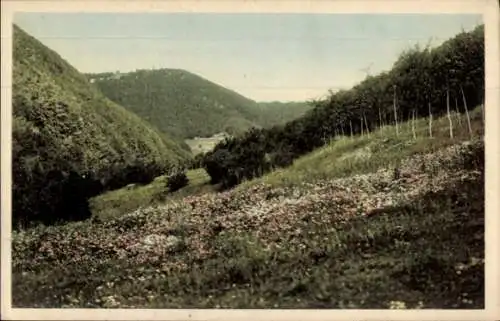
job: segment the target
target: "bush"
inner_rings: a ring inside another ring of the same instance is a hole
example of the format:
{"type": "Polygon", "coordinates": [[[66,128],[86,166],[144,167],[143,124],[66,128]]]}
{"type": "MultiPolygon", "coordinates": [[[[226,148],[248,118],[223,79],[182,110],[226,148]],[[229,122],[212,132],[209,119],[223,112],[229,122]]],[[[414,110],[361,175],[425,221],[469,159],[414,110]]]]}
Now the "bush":
{"type": "Polygon", "coordinates": [[[166,185],[169,191],[170,192],[174,192],[186,186],[188,186],[187,185],[189,181],[186,174],[184,170],[180,169],[176,169],[168,176],[166,185]]]}
{"type": "Polygon", "coordinates": [[[201,154],[196,155],[191,161],[189,165],[189,169],[197,169],[203,167],[203,160],[205,156],[205,154],[203,153],[199,153],[201,154]]]}
{"type": "Polygon", "coordinates": [[[220,148],[206,154],[203,160],[203,166],[206,171],[211,177],[211,184],[217,184],[221,182],[228,174],[228,169],[230,165],[231,160],[231,154],[228,150],[224,148],[220,148]]]}
{"type": "Polygon", "coordinates": [[[270,161],[272,165],[272,166],[281,167],[286,167],[292,165],[295,156],[294,153],[287,149],[281,149],[269,155],[271,159],[270,161]]]}

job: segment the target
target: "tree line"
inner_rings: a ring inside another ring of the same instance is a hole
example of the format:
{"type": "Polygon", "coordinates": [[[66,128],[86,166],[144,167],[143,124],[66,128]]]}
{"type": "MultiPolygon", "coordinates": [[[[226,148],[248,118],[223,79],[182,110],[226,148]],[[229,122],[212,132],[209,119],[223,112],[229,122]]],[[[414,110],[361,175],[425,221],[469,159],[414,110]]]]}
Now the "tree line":
{"type": "Polygon", "coordinates": [[[252,129],[240,136],[229,138],[221,142],[211,151],[198,158],[194,166],[203,166],[210,176],[212,184],[220,184],[224,188],[230,188],[245,180],[260,176],[274,168],[290,165],[294,159],[323,145],[336,136],[350,136],[367,133],[385,125],[396,125],[396,131],[399,123],[415,118],[439,116],[449,112],[451,106],[459,112],[465,112],[484,102],[484,24],[469,32],[463,31],[435,48],[416,46],[401,53],[391,70],[370,76],[349,90],[342,90],[331,94],[327,99],[311,102],[314,106],[304,116],[281,126],[277,126],[267,129],[252,129]]]}

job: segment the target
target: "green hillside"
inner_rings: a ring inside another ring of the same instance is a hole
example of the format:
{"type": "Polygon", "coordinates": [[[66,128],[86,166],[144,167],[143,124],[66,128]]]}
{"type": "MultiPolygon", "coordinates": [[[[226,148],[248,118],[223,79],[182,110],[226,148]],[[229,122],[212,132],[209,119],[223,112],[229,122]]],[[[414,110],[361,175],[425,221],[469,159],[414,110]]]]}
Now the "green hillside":
{"type": "Polygon", "coordinates": [[[52,221],[72,216],[86,216],[86,198],[104,189],[117,188],[132,182],[147,182],[165,171],[170,166],[188,157],[188,153],[135,115],[109,100],[87,82],[86,78],[54,52],[15,25],[13,45],[13,220],[15,224],[23,224],[30,220],[52,221]]]}
{"type": "Polygon", "coordinates": [[[157,70],[139,70],[134,72],[114,74],[110,73],[94,74],[88,74],[87,77],[110,99],[120,104],[155,126],[160,130],[180,138],[207,137],[220,132],[227,132],[231,134],[241,133],[253,126],[259,126],[254,122],[257,118],[256,103],[234,92],[184,70],[170,69],[161,69],[157,70]]]}
{"type": "Polygon", "coordinates": [[[313,107],[302,116],[281,126],[251,130],[242,135],[218,143],[212,151],[206,153],[202,162],[213,183],[222,183],[227,189],[235,186],[244,180],[250,180],[278,167],[287,167],[295,159],[327,144],[329,140],[337,137],[368,133],[388,125],[398,125],[402,122],[427,117],[438,117],[451,111],[462,113],[484,103],[484,25],[480,25],[467,32],[463,31],[435,47],[422,47],[416,46],[402,52],[390,70],[366,78],[351,88],[330,94],[328,98],[315,102],[313,107]]]}
{"type": "MultiPolygon", "coordinates": [[[[297,159],[289,166],[285,168],[279,168],[261,177],[240,184],[236,189],[243,192],[257,185],[266,185],[278,188],[287,188],[299,185],[305,182],[344,178],[349,176],[369,173],[392,166],[395,167],[408,157],[420,157],[425,154],[435,152],[453,145],[467,141],[472,137],[479,139],[484,133],[484,125],[482,119],[482,105],[470,112],[470,121],[473,135],[468,131],[467,115],[452,114],[452,122],[455,133],[453,138],[449,138],[448,117],[441,117],[434,120],[433,137],[429,137],[428,126],[429,119],[421,119],[415,122],[415,136],[414,138],[411,122],[403,123],[396,135],[395,126],[387,126],[368,135],[349,137],[338,137],[325,146],[316,150],[297,159]]],[[[166,177],[159,177],[152,183],[141,187],[125,188],[107,192],[91,199],[92,214],[97,217],[104,218],[121,216],[141,208],[164,202],[164,200],[205,193],[212,193],[217,191],[217,186],[209,184],[210,178],[202,168],[187,172],[190,184],[176,193],[166,193],[165,184],[166,177]]]]}
{"type": "Polygon", "coordinates": [[[484,124],[482,116],[483,106],[479,106],[468,113],[471,129],[469,133],[467,114],[450,113],[454,133],[453,138],[450,137],[448,116],[444,116],[433,120],[432,138],[429,134],[429,118],[424,118],[400,124],[397,133],[395,126],[385,126],[367,135],[358,135],[353,137],[343,136],[333,138],[328,144],[294,160],[290,166],[283,168],[279,168],[259,178],[245,182],[236,188],[245,189],[258,184],[267,184],[277,187],[294,186],[303,182],[330,179],[337,179],[359,174],[365,174],[389,167],[396,167],[406,158],[434,152],[471,139],[480,139],[484,134],[484,124]]]}
{"type": "Polygon", "coordinates": [[[140,70],[128,73],[113,73],[87,74],[89,81],[96,85],[108,98],[127,108],[155,126],[163,132],[184,139],[190,139],[196,137],[208,137],[223,132],[233,135],[241,134],[252,127],[270,127],[274,125],[285,123],[303,115],[310,107],[306,102],[289,103],[273,102],[258,103],[239,94],[203,78],[183,70],[171,69],[161,69],[157,70],[140,70]]]}
{"type": "Polygon", "coordinates": [[[93,219],[54,226],[39,225],[12,232],[12,305],[16,308],[155,308],[364,309],[485,309],[485,272],[484,25],[469,32],[464,32],[434,48],[413,48],[401,54],[391,70],[369,77],[351,89],[334,93],[310,107],[283,104],[294,120],[277,125],[278,117],[263,124],[265,112],[286,114],[272,106],[260,105],[183,71],[161,70],[119,74],[101,74],[96,86],[38,42],[16,29],[15,60],[14,200],[16,213],[68,213],[76,214],[84,202],[93,219]],[[163,175],[169,165],[185,157],[183,150],[144,124],[147,119],[160,131],[186,138],[197,128],[196,136],[212,136],[211,131],[235,131],[234,122],[257,123],[266,128],[255,128],[221,141],[212,151],[198,157],[203,168],[190,167],[184,186],[172,191],[167,188],[177,176],[163,175]],[[154,113],[135,116],[103,97],[99,89],[108,85],[112,94],[134,102],[140,112],[154,108],[154,113]],[[162,127],[157,118],[179,125],[174,131],[166,121],[162,127]],[[133,182],[143,182],[104,192],[106,188],[123,186],[133,182]]]}
{"type": "Polygon", "coordinates": [[[258,121],[261,127],[268,128],[278,125],[282,125],[301,117],[304,116],[307,111],[313,108],[313,104],[306,102],[286,102],[275,101],[271,102],[259,102],[258,104],[260,113],[259,114],[260,117],[258,121]]]}
{"type": "MultiPolygon", "coordinates": [[[[484,150],[480,109],[473,112],[473,137],[468,134],[464,116],[452,118],[458,135],[453,140],[447,137],[447,118],[436,119],[435,138],[427,140],[422,130],[414,140],[408,123],[403,125],[404,132],[396,136],[395,127],[388,127],[372,134],[339,140],[298,160],[296,165],[281,172],[279,177],[265,176],[249,185],[245,184],[224,193],[208,193],[152,204],[152,196],[158,192],[155,182],[135,196],[133,191],[114,192],[96,201],[96,210],[114,209],[133,197],[145,200],[144,206],[131,208],[127,214],[110,213],[104,221],[71,223],[64,226],[33,229],[13,234],[13,306],[20,308],[37,307],[100,308],[276,308],[441,309],[445,308],[484,309],[484,150]],[[383,161],[386,154],[398,162],[399,175],[395,175],[394,166],[383,161]],[[362,157],[374,146],[371,157],[362,157]],[[349,169],[347,176],[341,174],[342,169],[349,169]]],[[[425,129],[424,122],[417,127],[425,129]]]]}

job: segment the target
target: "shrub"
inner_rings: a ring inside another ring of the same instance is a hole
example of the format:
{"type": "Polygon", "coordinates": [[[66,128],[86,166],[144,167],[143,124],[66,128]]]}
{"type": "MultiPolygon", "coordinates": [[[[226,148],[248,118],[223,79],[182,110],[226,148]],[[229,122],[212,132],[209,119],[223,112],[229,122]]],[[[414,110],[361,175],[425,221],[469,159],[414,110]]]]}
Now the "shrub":
{"type": "Polygon", "coordinates": [[[189,169],[194,169],[201,168],[203,165],[203,161],[205,154],[203,153],[201,153],[197,155],[191,160],[189,167],[189,169]]]}
{"type": "Polygon", "coordinates": [[[295,156],[290,150],[286,149],[281,149],[271,154],[270,159],[271,157],[271,161],[270,161],[273,166],[280,167],[285,167],[289,166],[293,163],[294,157],[295,156]]]}
{"type": "Polygon", "coordinates": [[[169,191],[170,192],[174,192],[186,186],[188,186],[187,185],[189,181],[185,172],[183,169],[176,169],[168,176],[166,185],[169,191]]]}
{"type": "Polygon", "coordinates": [[[226,149],[221,148],[207,154],[205,156],[203,160],[203,166],[211,178],[211,184],[215,184],[219,183],[227,176],[228,172],[228,168],[230,164],[232,154],[226,149]]]}

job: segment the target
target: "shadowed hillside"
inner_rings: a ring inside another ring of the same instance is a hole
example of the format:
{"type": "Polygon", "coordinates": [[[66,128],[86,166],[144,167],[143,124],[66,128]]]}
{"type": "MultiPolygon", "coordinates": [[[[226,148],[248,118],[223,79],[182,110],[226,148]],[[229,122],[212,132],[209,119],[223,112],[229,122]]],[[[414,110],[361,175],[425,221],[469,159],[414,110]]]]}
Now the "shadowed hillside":
{"type": "Polygon", "coordinates": [[[89,215],[85,199],[106,189],[117,188],[132,182],[148,182],[165,171],[172,165],[190,156],[187,152],[136,116],[106,98],[88,83],[87,79],[54,52],[14,25],[13,58],[13,220],[15,224],[24,224],[35,219],[47,223],[68,218],[84,218],[89,215]]]}

